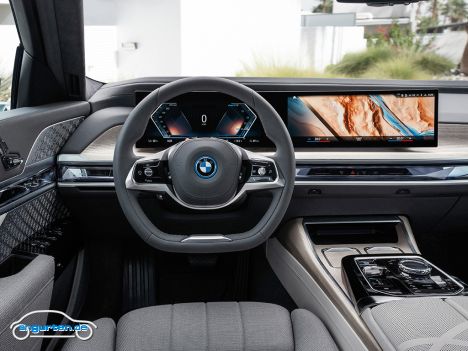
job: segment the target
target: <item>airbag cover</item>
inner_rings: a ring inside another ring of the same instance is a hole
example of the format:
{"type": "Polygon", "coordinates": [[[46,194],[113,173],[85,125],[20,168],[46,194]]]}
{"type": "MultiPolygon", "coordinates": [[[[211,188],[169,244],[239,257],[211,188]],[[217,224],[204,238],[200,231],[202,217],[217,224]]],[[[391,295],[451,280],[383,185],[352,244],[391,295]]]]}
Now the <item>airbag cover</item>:
{"type": "Polygon", "coordinates": [[[242,155],[240,150],[230,143],[221,139],[209,138],[201,138],[187,140],[181,143],[169,157],[169,169],[171,174],[174,190],[179,199],[185,203],[192,206],[216,206],[224,204],[233,198],[236,194],[238,186],[238,179],[240,172],[242,160],[242,155]]]}

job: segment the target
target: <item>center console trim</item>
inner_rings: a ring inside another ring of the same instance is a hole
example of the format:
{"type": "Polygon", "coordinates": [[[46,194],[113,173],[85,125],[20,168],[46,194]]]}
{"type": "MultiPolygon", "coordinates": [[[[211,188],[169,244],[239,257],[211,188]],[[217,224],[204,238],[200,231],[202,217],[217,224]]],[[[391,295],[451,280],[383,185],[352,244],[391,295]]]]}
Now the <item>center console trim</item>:
{"type": "MultiPolygon", "coordinates": [[[[310,218],[306,219],[298,218],[288,222],[281,228],[276,240],[283,249],[294,258],[298,265],[307,272],[314,285],[327,296],[331,303],[340,313],[366,346],[367,350],[381,350],[374,337],[360,316],[360,311],[356,308],[341,279],[341,269],[331,267],[327,267],[328,263],[322,253],[322,249],[328,247],[347,247],[358,248],[365,254],[365,249],[371,246],[379,246],[397,247],[404,253],[416,255],[420,253],[413,235],[408,219],[403,216],[370,216],[363,217],[310,218]],[[304,225],[311,222],[320,223],[380,223],[395,223],[397,227],[398,242],[379,244],[367,243],[363,244],[317,245],[313,243],[304,225]]],[[[294,278],[282,277],[283,284],[293,297],[298,294],[299,298],[306,291],[294,291],[303,288],[296,286],[288,286],[288,282],[294,278]]],[[[397,299],[395,297],[382,297],[380,301],[397,299]]],[[[282,270],[277,272],[278,268],[272,266],[278,275],[283,274],[282,270]]],[[[273,255],[267,251],[267,257],[273,255]]]]}
{"type": "MultiPolygon", "coordinates": [[[[404,255],[404,259],[415,259],[423,261],[431,267],[435,268],[443,274],[460,288],[457,292],[449,293],[426,294],[412,295],[397,295],[374,289],[370,283],[366,275],[362,273],[362,275],[368,286],[372,290],[379,294],[388,295],[386,296],[405,298],[405,297],[426,296],[438,296],[436,297],[445,296],[455,296],[459,294],[464,291],[464,287],[450,275],[423,257],[416,255],[404,255]]],[[[383,255],[375,256],[367,255],[364,257],[355,257],[353,261],[355,265],[359,268],[356,261],[359,260],[386,259],[390,259],[398,257],[398,255],[383,255]]]]}
{"type": "MultiPolygon", "coordinates": [[[[309,274],[311,279],[329,299],[334,307],[338,309],[340,313],[347,322],[361,339],[366,346],[368,350],[380,350],[374,338],[367,327],[363,322],[355,308],[350,298],[343,289],[336,281],[334,277],[329,273],[321,261],[315,249],[313,244],[304,227],[302,218],[298,218],[286,223],[280,230],[278,237],[278,244],[282,246],[297,262],[297,264],[305,270],[309,274]]],[[[284,286],[288,291],[288,286],[284,286]]]]}

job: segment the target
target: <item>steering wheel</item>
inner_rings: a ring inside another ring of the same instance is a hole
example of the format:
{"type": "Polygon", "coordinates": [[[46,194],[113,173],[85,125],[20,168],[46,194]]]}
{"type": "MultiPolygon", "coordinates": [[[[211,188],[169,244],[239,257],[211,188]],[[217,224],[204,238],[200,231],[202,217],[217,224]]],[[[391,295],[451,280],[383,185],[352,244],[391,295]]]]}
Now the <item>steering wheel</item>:
{"type": "Polygon", "coordinates": [[[295,171],[295,159],[293,145],[287,129],[281,118],[275,110],[266,100],[253,90],[239,83],[227,79],[202,77],[203,78],[184,78],[167,84],[154,91],[138,104],[128,117],[122,128],[116,144],[113,163],[115,188],[122,210],[133,228],[149,245],[161,250],[173,252],[207,253],[246,250],[262,244],[274,231],[280,223],[289,205],[294,187],[295,171]],[[134,145],[143,135],[150,118],[162,104],[180,95],[196,91],[214,91],[226,94],[240,101],[256,112],[262,124],[266,135],[276,147],[276,151],[272,157],[260,156],[224,140],[215,138],[193,138],[180,142],[165,150],[143,158],[137,157],[134,152],[134,145]],[[168,195],[180,205],[193,210],[194,216],[200,211],[210,211],[225,208],[241,200],[248,192],[267,191],[272,194],[270,203],[265,213],[255,226],[246,232],[225,235],[200,233],[195,235],[171,234],[161,231],[152,223],[144,212],[138,200],[139,192],[148,192],[168,195]]]}

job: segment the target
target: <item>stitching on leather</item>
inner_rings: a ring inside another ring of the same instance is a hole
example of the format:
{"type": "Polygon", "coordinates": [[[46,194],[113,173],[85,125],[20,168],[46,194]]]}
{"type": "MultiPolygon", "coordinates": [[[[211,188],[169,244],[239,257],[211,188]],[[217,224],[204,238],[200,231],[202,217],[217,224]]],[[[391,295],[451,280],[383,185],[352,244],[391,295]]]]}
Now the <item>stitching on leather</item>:
{"type": "Polygon", "coordinates": [[[205,323],[206,331],[205,336],[206,334],[206,350],[208,351],[210,350],[209,345],[209,331],[208,314],[208,303],[204,303],[205,319],[205,323]]]}
{"type": "Polygon", "coordinates": [[[174,317],[174,305],[170,305],[170,322],[169,339],[169,345],[168,349],[171,350],[172,350],[172,333],[174,317]]]}
{"type": "Polygon", "coordinates": [[[236,304],[238,308],[240,318],[241,328],[242,345],[242,350],[245,350],[245,340],[244,325],[243,321],[242,308],[241,303],[236,303],[236,304]]]}

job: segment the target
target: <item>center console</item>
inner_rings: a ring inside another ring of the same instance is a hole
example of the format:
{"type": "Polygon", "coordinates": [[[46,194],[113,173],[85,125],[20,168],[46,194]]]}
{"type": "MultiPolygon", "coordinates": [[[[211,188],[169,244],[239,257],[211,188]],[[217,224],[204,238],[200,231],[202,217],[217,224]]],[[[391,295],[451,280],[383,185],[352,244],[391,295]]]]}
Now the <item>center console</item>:
{"type": "Polygon", "coordinates": [[[349,334],[337,336],[337,343],[345,349],[353,341],[352,349],[379,350],[406,350],[425,342],[431,345],[446,345],[444,335],[451,332],[452,315],[460,317],[452,327],[459,328],[465,325],[468,332],[468,295],[465,284],[433,264],[421,255],[407,218],[402,216],[388,216],[350,217],[299,218],[287,223],[276,238],[270,240],[267,249],[267,256],[273,269],[299,307],[309,309],[329,324],[335,332],[349,334]],[[425,331],[432,332],[418,342],[417,335],[426,335],[425,331]],[[409,337],[402,344],[402,334],[409,337]],[[445,320],[439,321],[440,316],[448,316],[445,320]],[[363,344],[356,343],[355,335],[363,344]],[[424,327],[422,331],[417,328],[418,324],[424,327]],[[395,329],[402,330],[394,335],[395,329]],[[350,334],[346,328],[352,328],[350,334]]]}
{"type": "Polygon", "coordinates": [[[366,255],[364,256],[348,256],[343,259],[343,274],[346,285],[357,307],[361,311],[370,306],[377,304],[382,301],[382,297],[413,297],[436,296],[451,296],[461,294],[464,290],[464,285],[422,257],[414,255],[384,255],[372,256],[366,255]]]}

